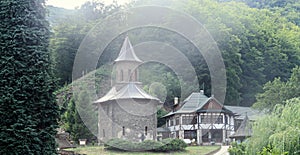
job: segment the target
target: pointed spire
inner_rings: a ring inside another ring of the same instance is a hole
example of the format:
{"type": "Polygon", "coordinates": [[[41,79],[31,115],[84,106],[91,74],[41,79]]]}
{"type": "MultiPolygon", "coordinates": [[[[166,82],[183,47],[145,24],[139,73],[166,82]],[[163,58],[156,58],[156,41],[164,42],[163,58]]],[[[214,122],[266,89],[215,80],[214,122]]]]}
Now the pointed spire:
{"type": "Polygon", "coordinates": [[[120,52],[118,57],[115,61],[115,62],[122,61],[131,61],[142,62],[136,55],[133,48],[131,44],[128,36],[127,35],[124,41],[120,52]]]}

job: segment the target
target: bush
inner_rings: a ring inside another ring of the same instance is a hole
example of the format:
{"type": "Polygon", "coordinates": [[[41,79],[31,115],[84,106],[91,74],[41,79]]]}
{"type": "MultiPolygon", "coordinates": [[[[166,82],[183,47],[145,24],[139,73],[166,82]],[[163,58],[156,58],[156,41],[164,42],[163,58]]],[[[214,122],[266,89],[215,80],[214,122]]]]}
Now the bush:
{"type": "Polygon", "coordinates": [[[162,146],[154,150],[154,151],[161,152],[166,152],[177,151],[181,151],[186,150],[184,149],[188,146],[187,145],[183,140],[179,139],[164,139],[162,142],[162,146]]]}
{"type": "Polygon", "coordinates": [[[140,151],[154,151],[158,148],[160,148],[163,144],[160,142],[155,141],[151,140],[147,140],[145,141],[144,141],[140,143],[138,143],[137,147],[139,148],[136,148],[140,151]]]}
{"type": "Polygon", "coordinates": [[[274,147],[273,147],[269,144],[268,146],[263,148],[261,152],[257,153],[260,155],[286,155],[289,153],[287,152],[282,153],[278,148],[274,147]]]}
{"type": "Polygon", "coordinates": [[[151,140],[147,140],[140,143],[134,143],[126,140],[120,139],[111,139],[105,143],[105,147],[107,150],[122,151],[141,151],[160,152],[165,152],[184,151],[187,146],[187,145],[183,140],[177,139],[166,139],[161,142],[151,140]]]}
{"type": "Polygon", "coordinates": [[[135,145],[131,142],[126,140],[115,138],[116,139],[112,139],[106,142],[105,144],[105,148],[109,150],[122,151],[131,151],[136,150],[135,147],[135,145]]]}
{"type": "Polygon", "coordinates": [[[231,146],[228,150],[228,151],[230,154],[231,155],[242,155],[246,154],[245,147],[246,147],[244,143],[242,143],[238,144],[237,142],[233,142],[232,141],[231,146]]]}

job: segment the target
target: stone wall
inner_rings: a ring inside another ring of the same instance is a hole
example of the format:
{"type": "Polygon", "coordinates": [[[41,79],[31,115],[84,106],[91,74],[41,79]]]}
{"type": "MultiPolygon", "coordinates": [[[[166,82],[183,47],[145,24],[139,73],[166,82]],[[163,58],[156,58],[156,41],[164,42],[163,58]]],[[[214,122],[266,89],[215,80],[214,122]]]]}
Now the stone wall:
{"type": "Polygon", "coordinates": [[[130,99],[124,99],[122,100],[112,101],[100,104],[98,107],[99,114],[98,123],[99,137],[98,135],[99,140],[104,141],[104,142],[112,138],[122,138],[130,140],[134,142],[139,142],[143,140],[151,139],[152,140],[156,140],[156,131],[157,121],[156,114],[158,101],[140,99],[140,100],[134,99],[136,100],[130,99]]]}

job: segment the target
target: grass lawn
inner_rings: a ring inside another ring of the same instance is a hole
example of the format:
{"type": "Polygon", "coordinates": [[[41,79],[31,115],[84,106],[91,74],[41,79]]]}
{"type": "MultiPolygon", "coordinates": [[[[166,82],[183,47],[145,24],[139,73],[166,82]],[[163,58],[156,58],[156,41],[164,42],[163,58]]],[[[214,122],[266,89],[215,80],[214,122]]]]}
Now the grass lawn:
{"type": "Polygon", "coordinates": [[[71,151],[75,151],[75,153],[85,154],[90,155],[163,155],[167,154],[178,155],[204,155],[219,148],[221,146],[190,146],[185,149],[187,150],[182,152],[166,153],[160,153],[142,152],[119,152],[104,150],[104,147],[102,146],[88,146],[84,147],[79,147],[72,149],[65,149],[71,151]]]}

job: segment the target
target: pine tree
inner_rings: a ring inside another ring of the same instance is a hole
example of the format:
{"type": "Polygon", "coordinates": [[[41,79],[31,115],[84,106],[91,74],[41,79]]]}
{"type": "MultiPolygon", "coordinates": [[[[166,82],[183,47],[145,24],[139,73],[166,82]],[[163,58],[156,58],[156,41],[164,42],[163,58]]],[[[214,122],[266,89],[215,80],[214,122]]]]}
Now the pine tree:
{"type": "Polygon", "coordinates": [[[45,9],[44,0],[1,0],[0,5],[0,69],[0,132],[0,154],[56,154],[56,145],[54,137],[56,133],[58,112],[58,107],[55,101],[55,97],[53,94],[55,87],[49,63],[49,54],[48,49],[50,32],[48,23],[45,19],[46,10],[45,9]]]}
{"type": "Polygon", "coordinates": [[[73,141],[78,142],[79,139],[87,139],[90,141],[96,137],[92,134],[97,132],[97,116],[95,112],[96,112],[93,108],[91,97],[88,91],[86,90],[82,90],[79,94],[74,96],[68,101],[68,105],[66,110],[62,116],[62,127],[68,132],[69,132],[73,141]],[[94,126],[88,126],[91,128],[89,128],[85,125],[96,125],[94,126]]]}

